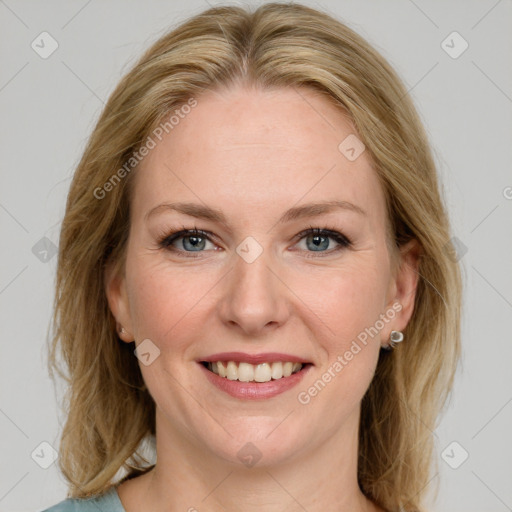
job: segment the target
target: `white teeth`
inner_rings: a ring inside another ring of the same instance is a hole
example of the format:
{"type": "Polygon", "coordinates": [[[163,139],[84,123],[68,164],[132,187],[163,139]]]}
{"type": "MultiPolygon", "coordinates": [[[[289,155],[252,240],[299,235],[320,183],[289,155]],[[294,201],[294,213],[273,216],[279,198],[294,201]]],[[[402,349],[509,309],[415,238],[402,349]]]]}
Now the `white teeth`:
{"type": "Polygon", "coordinates": [[[293,363],[291,362],[287,362],[283,364],[283,376],[286,377],[290,376],[292,372],[293,367],[293,363]]]}
{"type": "Polygon", "coordinates": [[[222,377],[243,382],[266,382],[279,379],[283,377],[288,377],[293,373],[300,371],[303,367],[302,363],[284,362],[262,363],[254,365],[244,362],[238,363],[234,361],[225,362],[220,361],[216,362],[209,362],[208,369],[222,377]]]}
{"type": "Polygon", "coordinates": [[[254,380],[257,382],[267,382],[271,380],[271,369],[270,364],[266,363],[262,363],[257,365],[254,372],[254,380]]]}
{"type": "Polygon", "coordinates": [[[247,363],[241,362],[240,361],[238,368],[238,380],[244,382],[249,382],[254,380],[254,369],[253,365],[247,363]]]}
{"type": "Polygon", "coordinates": [[[227,378],[230,380],[237,380],[238,378],[238,369],[235,362],[231,361],[229,361],[227,365],[227,369],[226,374],[227,372],[227,378]]]}
{"type": "Polygon", "coordinates": [[[224,363],[219,361],[220,362],[214,363],[209,363],[212,365],[212,369],[213,367],[217,367],[219,376],[222,377],[226,377],[227,375],[226,371],[226,367],[224,363]]]}
{"type": "Polygon", "coordinates": [[[278,379],[282,377],[283,375],[283,366],[281,362],[276,362],[272,364],[272,366],[271,375],[273,379],[278,379]]]}

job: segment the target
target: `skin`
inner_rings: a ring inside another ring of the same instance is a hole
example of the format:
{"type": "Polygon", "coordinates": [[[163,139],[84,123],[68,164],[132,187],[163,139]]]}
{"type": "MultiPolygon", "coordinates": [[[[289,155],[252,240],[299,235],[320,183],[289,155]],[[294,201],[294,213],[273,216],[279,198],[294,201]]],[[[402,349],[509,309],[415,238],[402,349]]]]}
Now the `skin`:
{"type": "Polygon", "coordinates": [[[357,437],[361,401],[374,375],[381,347],[388,344],[391,330],[404,330],[412,314],[417,281],[418,245],[413,240],[398,254],[403,264],[395,273],[387,246],[385,200],[367,151],[351,162],[337,149],[341,141],[356,130],[344,115],[314,90],[285,88],[262,91],[242,86],[199,95],[198,104],[146,157],[136,175],[125,268],[118,275],[107,269],[106,292],[112,313],[125,331],[121,339],[138,344],[149,337],[161,353],[149,366],[138,363],[147,386],[157,405],[157,465],[151,472],[120,484],[118,491],[126,512],[204,510],[281,512],[310,511],[382,511],[363,495],[357,484],[357,437]],[[300,356],[314,365],[298,386],[267,400],[244,400],[231,397],[209,383],[195,360],[223,351],[282,352],[300,356]],[[298,402],[297,394],[311,387],[364,329],[374,325],[379,316],[391,309],[394,302],[403,307],[306,406],[298,402]],[[278,218],[290,207],[329,199],[346,200],[363,208],[366,216],[345,209],[277,225],[278,218]],[[181,201],[207,205],[224,211],[229,227],[169,210],[145,218],[146,213],[160,204],[181,201]],[[216,236],[197,252],[182,238],[174,243],[180,254],[158,246],[158,236],[183,228],[208,230],[216,236]],[[333,239],[317,253],[310,237],[293,238],[311,226],[338,230],[354,242],[351,247],[333,251],[339,244],[333,239]],[[255,238],[264,251],[249,265],[235,250],[248,235],[255,238]],[[245,467],[236,454],[249,441],[263,454],[255,467],[245,467]]]}

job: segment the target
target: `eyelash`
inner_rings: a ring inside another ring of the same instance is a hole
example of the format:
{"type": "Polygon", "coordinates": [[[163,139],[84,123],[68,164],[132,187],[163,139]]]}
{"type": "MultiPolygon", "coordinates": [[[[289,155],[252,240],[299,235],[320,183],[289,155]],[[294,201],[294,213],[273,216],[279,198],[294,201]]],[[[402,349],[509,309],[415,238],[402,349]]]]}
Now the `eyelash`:
{"type": "MultiPolygon", "coordinates": [[[[297,234],[294,238],[298,242],[309,235],[320,236],[330,238],[337,242],[339,246],[333,249],[326,251],[318,251],[318,254],[314,254],[315,251],[305,251],[313,253],[305,256],[307,258],[312,258],[323,257],[323,255],[329,255],[352,246],[352,241],[343,234],[336,230],[331,228],[322,228],[311,226],[309,228],[297,234]]],[[[181,238],[197,236],[205,238],[212,243],[214,243],[209,232],[198,229],[195,225],[193,229],[187,229],[184,225],[181,230],[177,230],[162,236],[158,239],[158,245],[162,248],[177,253],[185,253],[188,258],[197,258],[202,251],[197,251],[198,255],[191,255],[196,251],[185,251],[174,248],[171,244],[181,238]]]]}

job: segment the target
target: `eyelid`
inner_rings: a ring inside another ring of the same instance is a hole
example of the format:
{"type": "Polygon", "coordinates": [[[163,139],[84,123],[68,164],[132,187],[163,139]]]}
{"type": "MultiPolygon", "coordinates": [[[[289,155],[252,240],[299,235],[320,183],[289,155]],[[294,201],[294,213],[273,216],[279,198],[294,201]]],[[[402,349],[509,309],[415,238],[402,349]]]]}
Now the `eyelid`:
{"type": "MultiPolygon", "coordinates": [[[[295,235],[294,239],[301,239],[308,235],[312,234],[316,234],[319,236],[324,236],[335,239],[339,238],[348,246],[352,245],[352,240],[339,229],[332,227],[322,227],[314,226],[310,225],[308,228],[295,235]]],[[[337,243],[342,243],[341,241],[337,243]]]]}
{"type": "MultiPolygon", "coordinates": [[[[159,236],[157,236],[157,242],[160,247],[167,248],[169,247],[171,243],[178,239],[196,235],[201,236],[206,239],[213,243],[217,238],[214,234],[208,231],[200,229],[195,226],[195,224],[193,228],[187,228],[183,225],[181,229],[171,230],[171,232],[166,231],[159,236]]],[[[190,251],[179,251],[182,252],[192,252],[190,251]]]]}

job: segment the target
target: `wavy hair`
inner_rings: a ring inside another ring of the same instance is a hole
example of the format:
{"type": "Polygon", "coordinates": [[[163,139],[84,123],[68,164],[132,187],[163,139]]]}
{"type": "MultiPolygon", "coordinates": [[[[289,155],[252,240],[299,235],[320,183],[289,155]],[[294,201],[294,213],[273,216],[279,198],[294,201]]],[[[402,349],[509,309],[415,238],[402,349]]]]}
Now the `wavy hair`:
{"type": "Polygon", "coordinates": [[[155,404],[144,383],[132,345],[120,342],[106,298],[104,279],[106,264],[123,267],[130,220],[130,185],[138,168],[126,166],[168,114],[207,90],[242,83],[263,88],[308,86],[348,113],[366,147],[384,191],[395,250],[413,238],[422,246],[414,312],[405,331],[406,341],[395,352],[382,353],[372,381],[362,401],[359,435],[358,482],[365,495],[388,511],[421,512],[432,467],[434,445],[433,432],[450,395],[460,355],[460,325],[462,281],[437,172],[425,129],[403,83],[387,61],[362,37],[330,15],[299,4],[267,3],[253,11],[236,6],[218,6],[197,14],[158,39],[120,81],[107,102],[88,141],[71,183],[61,230],[48,368],[53,379],[55,369],[66,382],[64,404],[66,419],[60,440],[58,465],[69,485],[68,497],[78,498],[104,493],[122,471],[130,478],[152,469],[140,448],[155,436],[155,404]]]}

